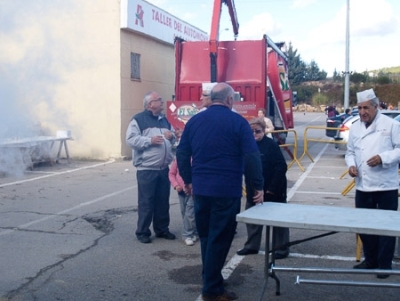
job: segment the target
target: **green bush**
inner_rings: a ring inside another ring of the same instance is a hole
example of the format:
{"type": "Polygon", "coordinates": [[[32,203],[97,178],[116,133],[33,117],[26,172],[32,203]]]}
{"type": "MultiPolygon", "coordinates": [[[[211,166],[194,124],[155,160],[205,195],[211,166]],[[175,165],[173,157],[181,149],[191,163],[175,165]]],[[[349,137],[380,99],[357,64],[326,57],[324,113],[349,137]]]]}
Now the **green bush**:
{"type": "Polygon", "coordinates": [[[309,85],[299,85],[297,86],[292,86],[292,90],[295,91],[297,91],[297,99],[298,103],[312,104],[312,96],[316,93],[318,92],[318,87],[309,85]]]}
{"type": "Polygon", "coordinates": [[[312,98],[312,102],[313,106],[315,106],[326,105],[328,102],[328,97],[326,95],[319,93],[315,93],[312,98]]]}

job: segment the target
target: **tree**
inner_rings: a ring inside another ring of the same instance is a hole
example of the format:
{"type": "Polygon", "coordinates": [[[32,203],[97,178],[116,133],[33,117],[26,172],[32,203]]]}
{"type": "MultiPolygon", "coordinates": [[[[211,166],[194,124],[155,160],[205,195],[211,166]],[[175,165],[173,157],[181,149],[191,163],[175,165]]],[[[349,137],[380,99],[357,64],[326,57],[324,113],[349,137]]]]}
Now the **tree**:
{"type": "Polygon", "coordinates": [[[326,79],[327,73],[323,70],[319,70],[318,65],[313,59],[310,64],[306,64],[301,58],[300,54],[297,54],[297,50],[298,49],[294,50],[291,42],[290,41],[287,53],[288,59],[288,78],[292,85],[298,85],[303,82],[308,81],[314,81],[326,79]]]}
{"type": "Polygon", "coordinates": [[[306,70],[305,81],[316,81],[326,79],[327,74],[324,70],[320,71],[317,63],[316,63],[313,59],[309,65],[307,65],[306,70]]]}
{"type": "Polygon", "coordinates": [[[332,78],[334,82],[335,80],[335,82],[338,81],[342,81],[342,78],[339,72],[338,73],[335,67],[332,78]]]}
{"type": "Polygon", "coordinates": [[[289,46],[287,53],[288,59],[288,78],[291,85],[297,85],[304,81],[304,77],[305,65],[303,61],[301,59],[299,54],[297,54],[297,49],[293,50],[292,44],[290,41],[289,46]]]}
{"type": "Polygon", "coordinates": [[[364,83],[366,82],[367,78],[365,75],[360,73],[355,72],[351,74],[350,75],[350,81],[356,84],[363,82],[364,83]]]}
{"type": "Polygon", "coordinates": [[[390,78],[386,75],[379,75],[376,81],[379,84],[389,84],[390,82],[390,78]]]}

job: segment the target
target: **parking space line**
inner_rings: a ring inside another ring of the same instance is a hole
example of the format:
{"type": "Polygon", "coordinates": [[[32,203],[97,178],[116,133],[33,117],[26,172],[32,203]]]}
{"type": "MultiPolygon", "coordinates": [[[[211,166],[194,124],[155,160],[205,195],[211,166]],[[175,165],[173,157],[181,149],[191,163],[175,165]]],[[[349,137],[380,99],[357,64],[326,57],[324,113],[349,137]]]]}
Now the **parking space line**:
{"type": "Polygon", "coordinates": [[[63,215],[77,209],[79,209],[83,207],[91,205],[98,202],[103,201],[110,198],[136,188],[138,186],[134,185],[136,186],[131,186],[115,192],[108,194],[87,202],[81,203],[77,205],[67,209],[47,216],[18,226],[13,229],[7,230],[0,232],[0,236],[3,236],[11,233],[18,230],[28,228],[28,227],[54,218],[58,216],[63,215]]]}
{"type": "Polygon", "coordinates": [[[86,166],[79,168],[65,171],[61,172],[56,172],[51,174],[47,174],[43,176],[36,177],[34,178],[17,181],[4,184],[2,184],[1,183],[0,188],[9,186],[21,184],[23,183],[30,182],[46,178],[59,175],[71,173],[78,171],[79,171],[105,165],[106,164],[114,163],[116,161],[113,159],[99,164],[98,164],[87,166],[86,166]]]}
{"type": "MultiPolygon", "coordinates": [[[[246,256],[242,256],[235,254],[223,268],[221,273],[223,277],[225,280],[228,279],[235,269],[245,257],[246,256]]],[[[196,300],[197,301],[202,301],[201,293],[196,300]]]]}
{"type": "Polygon", "coordinates": [[[334,192],[318,191],[296,191],[296,193],[301,194],[315,194],[332,195],[341,195],[341,192],[334,192]]]}
{"type": "Polygon", "coordinates": [[[308,166],[306,170],[300,177],[296,182],[294,186],[290,189],[288,194],[287,195],[287,202],[289,202],[297,191],[304,181],[308,176],[323,154],[326,150],[328,148],[329,144],[326,144],[321,150],[318,154],[316,158],[315,157],[314,162],[311,162],[309,166],[308,166]]]}

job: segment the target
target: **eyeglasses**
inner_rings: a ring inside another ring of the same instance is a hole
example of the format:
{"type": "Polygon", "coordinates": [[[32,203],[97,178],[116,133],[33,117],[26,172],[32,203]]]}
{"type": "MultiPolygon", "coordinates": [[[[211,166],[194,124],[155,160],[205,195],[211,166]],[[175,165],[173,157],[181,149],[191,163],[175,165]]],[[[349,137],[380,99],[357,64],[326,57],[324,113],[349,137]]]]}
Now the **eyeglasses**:
{"type": "Polygon", "coordinates": [[[257,130],[253,130],[253,133],[258,134],[262,133],[263,131],[259,129],[255,129],[257,130]]]}
{"type": "Polygon", "coordinates": [[[154,99],[150,101],[150,103],[153,102],[158,101],[163,102],[163,99],[161,98],[157,98],[159,99],[154,99]]]}

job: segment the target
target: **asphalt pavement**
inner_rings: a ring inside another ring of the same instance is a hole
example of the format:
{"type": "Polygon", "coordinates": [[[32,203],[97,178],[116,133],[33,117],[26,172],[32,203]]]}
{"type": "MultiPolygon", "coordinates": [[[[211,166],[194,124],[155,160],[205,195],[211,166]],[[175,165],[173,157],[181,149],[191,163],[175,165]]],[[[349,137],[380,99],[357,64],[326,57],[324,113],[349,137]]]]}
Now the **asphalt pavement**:
{"type": "MultiPolygon", "coordinates": [[[[200,300],[201,286],[201,266],[200,245],[197,241],[194,246],[185,246],[180,238],[181,222],[179,202],[176,192],[171,188],[170,205],[171,220],[170,231],[176,234],[178,239],[171,241],[153,237],[152,244],[140,244],[135,236],[137,217],[137,187],[134,167],[130,161],[117,160],[97,161],[78,160],[73,158],[73,142],[69,145],[72,158],[70,165],[64,159],[55,165],[42,164],[18,177],[5,174],[0,174],[0,234],[1,256],[0,301],[67,300],[131,300],[138,301],[161,300],[200,300]]],[[[348,175],[341,177],[346,170],[343,151],[336,150],[333,144],[313,142],[309,144],[309,151],[314,162],[306,155],[300,162],[304,171],[296,163],[287,171],[288,183],[288,199],[290,203],[354,207],[354,190],[344,196],[340,193],[351,181],[348,175]]],[[[281,296],[275,296],[275,282],[270,278],[263,300],[363,300],[367,301],[384,300],[399,300],[399,289],[395,288],[301,284],[295,284],[297,276],[307,279],[323,279],[394,283],[400,279],[397,275],[381,281],[374,275],[322,274],[288,272],[277,272],[280,282],[281,296]]],[[[280,266],[302,267],[351,268],[356,262],[356,235],[339,233],[292,246],[290,256],[277,262],[280,266]]],[[[223,274],[227,281],[227,289],[236,292],[240,300],[247,301],[258,300],[263,282],[264,253],[242,257],[234,253],[243,246],[246,239],[246,225],[239,223],[223,274]]],[[[326,125],[326,115],[322,113],[302,113],[295,113],[295,129],[299,138],[297,155],[299,159],[303,152],[303,134],[307,126],[326,125]]],[[[304,239],[322,233],[315,231],[291,229],[290,236],[291,241],[304,239]]],[[[324,129],[308,131],[309,137],[326,139],[324,129]]],[[[399,269],[397,256],[392,268],[399,269]]],[[[288,153],[284,151],[287,162],[291,161],[288,153]]],[[[288,142],[293,144],[293,136],[289,135],[288,142]]]]}

